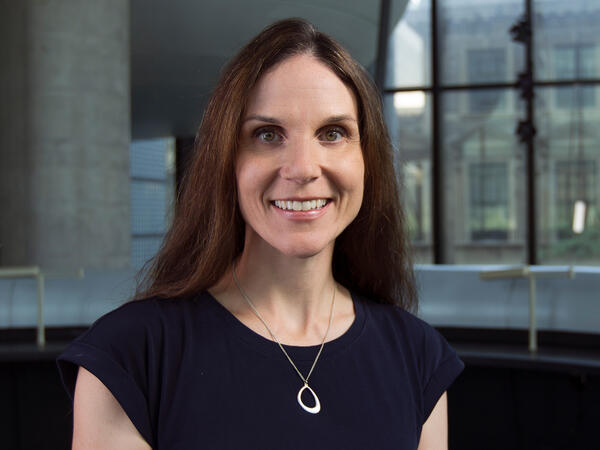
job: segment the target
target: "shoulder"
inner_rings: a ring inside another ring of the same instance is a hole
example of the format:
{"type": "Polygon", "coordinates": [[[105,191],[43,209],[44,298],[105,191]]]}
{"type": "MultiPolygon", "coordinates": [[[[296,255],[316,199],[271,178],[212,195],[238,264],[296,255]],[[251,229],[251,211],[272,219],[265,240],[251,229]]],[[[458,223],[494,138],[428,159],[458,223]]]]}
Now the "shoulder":
{"type": "Polygon", "coordinates": [[[167,327],[176,326],[191,316],[200,313],[208,301],[208,294],[203,292],[187,298],[168,299],[153,297],[129,301],[102,316],[94,322],[87,332],[82,335],[80,339],[92,339],[100,335],[108,333],[113,339],[118,338],[119,334],[124,334],[130,339],[137,334],[147,336],[155,334],[167,327]]]}
{"type": "Polygon", "coordinates": [[[410,342],[416,343],[433,336],[439,335],[439,332],[421,318],[397,305],[382,303],[374,299],[365,296],[357,295],[357,299],[365,309],[365,313],[378,329],[385,330],[410,338],[410,342]]]}
{"type": "Polygon", "coordinates": [[[83,366],[110,387],[112,383],[116,385],[126,379],[133,380],[142,393],[148,386],[148,377],[158,372],[166,354],[176,360],[184,349],[182,344],[190,333],[190,322],[196,317],[206,316],[201,310],[207,308],[210,303],[205,294],[199,294],[193,298],[185,299],[166,299],[150,298],[128,302],[100,317],[91,327],[72,342],[57,359],[62,379],[72,397],[73,395],[78,366],[83,366]]]}
{"type": "Polygon", "coordinates": [[[175,314],[182,314],[191,309],[202,307],[204,302],[210,296],[205,291],[191,296],[182,298],[168,298],[152,297],[127,301],[118,307],[99,318],[96,323],[107,320],[118,321],[128,318],[135,318],[141,320],[150,320],[175,314]]]}
{"type": "Polygon", "coordinates": [[[147,373],[152,367],[160,365],[165,353],[173,355],[182,351],[182,344],[191,331],[202,327],[191,323],[198,317],[200,322],[208,320],[202,310],[207,308],[210,303],[206,294],[202,293],[190,298],[172,299],[149,298],[130,301],[107,313],[94,322],[90,328],[73,341],[58,358],[59,366],[69,378],[74,380],[73,368],[67,364],[82,365],[89,369],[101,366],[101,370],[108,368],[114,372],[122,370],[139,374],[147,373]]]}
{"type": "Polygon", "coordinates": [[[370,320],[370,336],[380,340],[384,351],[390,352],[395,356],[395,360],[401,361],[407,368],[408,373],[413,379],[417,390],[421,393],[422,403],[423,423],[427,418],[438,400],[465,367],[456,352],[439,332],[425,321],[411,313],[397,306],[379,303],[374,300],[362,297],[360,300],[365,310],[365,314],[370,320]]]}
{"type": "Polygon", "coordinates": [[[365,314],[370,324],[370,336],[377,336],[389,348],[403,354],[411,359],[418,369],[423,370],[423,375],[427,376],[426,372],[432,371],[450,361],[458,368],[463,367],[457,354],[441,333],[425,321],[414,314],[398,306],[388,304],[384,304],[361,296],[360,300],[365,310],[365,314]]]}
{"type": "MultiPolygon", "coordinates": [[[[156,423],[162,392],[162,388],[167,380],[177,379],[189,346],[202,339],[210,327],[203,325],[215,322],[209,312],[215,308],[210,296],[204,292],[189,298],[173,299],[150,298],[128,302],[99,318],[90,328],[67,347],[57,360],[62,381],[70,396],[74,397],[79,367],[83,367],[107,388],[148,443],[152,442],[154,431],[152,424],[156,423]]],[[[212,325],[212,329],[218,329],[218,325],[212,325]]]]}

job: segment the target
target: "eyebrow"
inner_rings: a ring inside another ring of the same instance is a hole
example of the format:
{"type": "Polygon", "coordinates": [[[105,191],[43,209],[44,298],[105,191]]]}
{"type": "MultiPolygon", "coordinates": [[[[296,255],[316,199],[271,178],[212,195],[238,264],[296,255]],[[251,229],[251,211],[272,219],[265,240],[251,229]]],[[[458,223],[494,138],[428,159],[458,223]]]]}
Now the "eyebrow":
{"type": "Polygon", "coordinates": [[[245,118],[244,117],[243,123],[253,120],[258,121],[275,124],[279,125],[282,123],[278,119],[271,117],[259,115],[252,115],[245,118]]]}
{"type": "Polygon", "coordinates": [[[332,116],[328,118],[325,122],[330,123],[348,121],[356,122],[357,124],[357,120],[353,117],[349,115],[338,115],[336,116],[332,116]]]}
{"type": "MultiPolygon", "coordinates": [[[[279,125],[283,124],[281,121],[275,118],[267,116],[259,115],[251,115],[243,119],[243,123],[253,120],[258,121],[279,125]]],[[[358,122],[355,118],[349,115],[335,115],[330,117],[323,121],[325,123],[331,123],[347,121],[358,122]]]]}

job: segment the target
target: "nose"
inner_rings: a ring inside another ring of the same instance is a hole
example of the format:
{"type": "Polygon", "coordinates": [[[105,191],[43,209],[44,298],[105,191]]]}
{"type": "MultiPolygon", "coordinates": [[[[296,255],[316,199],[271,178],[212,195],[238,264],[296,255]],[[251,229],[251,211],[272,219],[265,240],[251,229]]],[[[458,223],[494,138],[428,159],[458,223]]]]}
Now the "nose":
{"type": "Polygon", "coordinates": [[[281,178],[301,184],[307,183],[317,178],[321,175],[320,152],[319,146],[309,138],[300,138],[290,143],[284,152],[284,159],[280,171],[281,178]]]}

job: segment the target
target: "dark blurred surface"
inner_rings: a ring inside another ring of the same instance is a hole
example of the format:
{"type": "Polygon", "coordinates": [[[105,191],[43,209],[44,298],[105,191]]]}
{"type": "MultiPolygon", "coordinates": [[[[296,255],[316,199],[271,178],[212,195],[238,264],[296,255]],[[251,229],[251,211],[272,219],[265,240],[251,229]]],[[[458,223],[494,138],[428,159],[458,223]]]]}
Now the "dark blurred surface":
{"type": "MultiPolygon", "coordinates": [[[[599,360],[593,350],[563,349],[557,348],[541,349],[539,355],[529,356],[521,344],[500,346],[490,343],[480,344],[456,342],[451,341],[466,363],[466,367],[449,391],[450,450],[551,450],[600,449],[600,441],[597,437],[597,429],[600,422],[600,381],[599,360]],[[551,364],[546,363],[551,356],[551,364]]],[[[23,450],[68,449],[71,445],[72,423],[72,404],[62,386],[54,359],[66,345],[66,341],[49,343],[43,352],[32,343],[10,343],[3,338],[0,348],[0,431],[2,450],[23,450]]],[[[64,336],[78,334],[81,330],[62,330],[64,336]]],[[[50,330],[50,336],[61,335],[55,330],[50,330]]]]}
{"type": "Polygon", "coordinates": [[[72,421],[72,405],[62,386],[55,362],[47,361],[26,361],[4,362],[0,363],[0,434],[0,447],[4,450],[63,450],[71,448],[72,421]]]}

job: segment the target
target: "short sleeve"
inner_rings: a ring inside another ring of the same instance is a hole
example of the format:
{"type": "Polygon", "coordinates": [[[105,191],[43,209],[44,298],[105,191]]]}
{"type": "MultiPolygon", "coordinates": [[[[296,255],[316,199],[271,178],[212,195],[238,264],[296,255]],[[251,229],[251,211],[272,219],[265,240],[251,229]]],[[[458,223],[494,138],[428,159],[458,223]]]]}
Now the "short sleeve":
{"type": "Polygon", "coordinates": [[[423,354],[422,375],[423,395],[423,423],[426,421],[443,393],[448,389],[464,368],[464,364],[459,358],[455,350],[451,347],[443,336],[436,330],[423,322],[424,329],[423,346],[424,344],[423,354]]]}
{"type": "Polygon", "coordinates": [[[88,330],[71,343],[65,351],[57,358],[57,362],[62,381],[69,395],[73,400],[78,367],[82,366],[97,377],[111,392],[145,440],[153,447],[152,411],[150,389],[155,382],[152,378],[160,350],[156,334],[160,328],[160,324],[156,323],[155,304],[150,300],[142,300],[128,303],[98,319],[88,330]]]}

